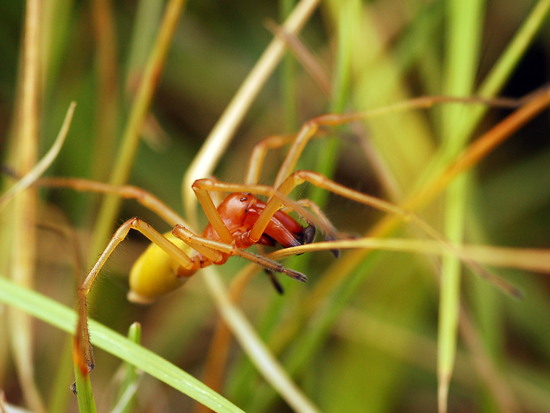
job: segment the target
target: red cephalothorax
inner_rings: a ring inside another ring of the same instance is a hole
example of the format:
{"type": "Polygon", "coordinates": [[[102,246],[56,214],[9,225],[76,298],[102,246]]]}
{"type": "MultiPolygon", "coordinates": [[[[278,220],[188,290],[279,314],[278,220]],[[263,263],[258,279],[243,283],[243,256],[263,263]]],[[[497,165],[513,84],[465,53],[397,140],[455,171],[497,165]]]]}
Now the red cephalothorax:
{"type": "MultiPolygon", "coordinates": [[[[238,248],[245,249],[257,243],[264,245],[268,245],[273,246],[277,243],[286,248],[311,243],[315,235],[315,227],[310,225],[305,228],[283,211],[277,211],[271,219],[260,239],[256,240],[250,239],[249,234],[251,230],[261,213],[267,205],[251,194],[247,193],[234,193],[227,196],[217,209],[225,224],[231,234],[235,240],[235,244],[238,248]]],[[[220,238],[210,223],[203,232],[202,236],[210,239],[219,240],[220,238]]]]}

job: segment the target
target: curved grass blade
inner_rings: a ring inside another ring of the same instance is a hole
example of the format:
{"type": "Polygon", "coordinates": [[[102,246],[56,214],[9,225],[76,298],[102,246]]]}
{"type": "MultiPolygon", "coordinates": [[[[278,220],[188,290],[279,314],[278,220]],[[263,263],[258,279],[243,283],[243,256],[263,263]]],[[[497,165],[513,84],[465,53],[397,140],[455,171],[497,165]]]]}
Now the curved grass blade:
{"type": "MultiPolygon", "coordinates": [[[[129,363],[125,363],[122,367],[123,371],[123,379],[119,389],[118,401],[111,413],[127,413],[132,412],[139,383],[139,379],[140,375],[135,366],[129,363]]],[[[135,321],[130,327],[128,333],[128,339],[137,344],[141,344],[141,325],[135,321]]]]}
{"type": "MultiPolygon", "coordinates": [[[[92,342],[94,346],[102,349],[131,364],[205,405],[214,411],[226,413],[243,411],[193,377],[166,360],[97,322],[89,319],[89,326],[92,333],[92,342]]],[[[11,282],[4,277],[0,275],[0,302],[17,308],[72,335],[77,319],[76,312],[57,302],[34,291],[20,287],[11,282]]]]}
{"type": "Polygon", "coordinates": [[[4,205],[18,193],[20,193],[34,183],[48,168],[56,158],[63,145],[69,129],[73,115],[76,103],[72,102],[69,107],[66,116],[59,133],[52,146],[40,161],[22,178],[0,197],[0,211],[4,205]]]}

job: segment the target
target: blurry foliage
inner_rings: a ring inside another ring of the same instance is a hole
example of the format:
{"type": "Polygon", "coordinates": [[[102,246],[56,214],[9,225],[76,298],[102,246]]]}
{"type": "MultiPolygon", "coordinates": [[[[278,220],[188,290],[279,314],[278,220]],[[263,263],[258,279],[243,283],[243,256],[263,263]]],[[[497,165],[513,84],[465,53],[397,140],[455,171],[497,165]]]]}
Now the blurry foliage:
{"type": "MultiPolygon", "coordinates": [[[[296,381],[323,412],[437,412],[436,354],[438,287],[431,274],[439,265],[411,254],[378,253],[355,271],[369,274],[337,309],[332,322],[297,369],[296,381]]],[[[106,2],[113,12],[98,19],[113,18],[112,55],[99,56],[93,1],[46,0],[42,6],[55,16],[44,30],[44,60],[40,127],[42,153],[51,145],[70,101],[79,103],[67,142],[48,175],[106,180],[137,83],[162,14],[163,3],[151,0],[106,2]]],[[[264,26],[266,19],[280,21],[277,1],[190,1],[180,21],[148,118],[130,182],[148,190],[181,212],[181,180],[203,140],[273,35],[264,26]]],[[[442,93],[445,26],[444,1],[379,0],[359,5],[361,28],[371,36],[359,41],[344,69],[349,80],[327,99],[299,64],[294,65],[296,116],[300,123],[331,110],[362,110],[414,96],[442,93]],[[336,98],[346,103],[337,109],[336,98]]],[[[550,158],[549,117],[546,111],[481,162],[467,201],[467,237],[470,242],[509,246],[547,248],[550,243],[550,158]]],[[[525,290],[525,299],[517,303],[468,275],[463,288],[479,337],[507,387],[525,412],[550,411],[550,284],[546,275],[511,270],[497,271],[525,290]]],[[[199,378],[217,316],[198,274],[184,289],[147,308],[126,302],[128,267],[146,245],[142,236],[132,233],[110,261],[96,288],[91,317],[120,332],[137,320],[143,324],[142,344],[199,378]]],[[[363,152],[360,139],[369,137],[404,194],[410,192],[422,169],[440,144],[440,112],[437,108],[410,121],[403,115],[389,115],[387,125],[367,124],[339,129],[335,179],[350,187],[384,197],[390,192],[375,174],[363,152]]],[[[75,248],[84,256],[100,197],[66,190],[43,190],[39,222],[78,230],[79,245],[46,228],[40,229],[36,290],[72,306],[78,277],[83,277],[84,269],[74,267],[75,248]]],[[[311,281],[305,286],[282,280],[288,293],[277,297],[265,276],[259,275],[248,288],[241,305],[269,344],[276,347],[290,317],[300,318],[301,303],[334,259],[324,252],[285,261],[287,266],[306,272],[311,281]]],[[[252,145],[267,135],[292,132],[283,128],[280,76],[274,76],[263,89],[215,172],[220,181],[241,182],[252,145]]],[[[0,0],[0,154],[3,159],[13,135],[24,16],[24,1],[0,0]]],[[[77,404],[68,390],[72,374],[67,336],[47,325],[36,322],[36,381],[48,405],[74,412],[77,404]]],[[[485,19],[477,85],[489,71],[536,2],[519,0],[489,2],[485,19]]],[[[240,349],[233,345],[223,395],[246,411],[286,411],[284,406],[246,362],[240,349]]],[[[476,362],[460,340],[455,376],[450,389],[449,412],[493,412],[498,404],[473,366],[476,362]]],[[[335,84],[338,73],[337,13],[339,1],[323,4],[299,36],[321,62],[335,84]]],[[[517,98],[547,83],[550,70],[550,33],[546,22],[501,94],[517,98]]],[[[138,389],[137,411],[191,411],[191,399],[146,376],[138,389]]],[[[344,199],[329,197],[325,209],[340,231],[353,234],[364,233],[378,214],[344,199]]],[[[93,384],[100,411],[105,411],[117,393],[114,375],[120,360],[97,350],[93,384]]],[[[0,386],[10,403],[22,406],[21,391],[3,333],[0,337],[0,386]]],[[[126,201],[118,222],[137,215],[164,232],[169,227],[134,201],[126,201]]],[[[301,168],[316,169],[325,140],[308,145],[301,168]]],[[[270,183],[281,158],[278,152],[268,159],[262,182],[270,183]]],[[[510,112],[493,110],[478,129],[476,136],[510,112]]],[[[435,225],[441,224],[442,204],[437,202],[423,215],[435,225]]],[[[222,268],[227,280],[245,263],[234,258],[222,268]]],[[[282,348],[282,361],[301,350],[291,341],[282,348]]],[[[310,325],[304,320],[303,336],[298,332],[293,338],[298,344],[310,325]]],[[[327,295],[324,305],[333,306],[335,298],[327,295]]]]}

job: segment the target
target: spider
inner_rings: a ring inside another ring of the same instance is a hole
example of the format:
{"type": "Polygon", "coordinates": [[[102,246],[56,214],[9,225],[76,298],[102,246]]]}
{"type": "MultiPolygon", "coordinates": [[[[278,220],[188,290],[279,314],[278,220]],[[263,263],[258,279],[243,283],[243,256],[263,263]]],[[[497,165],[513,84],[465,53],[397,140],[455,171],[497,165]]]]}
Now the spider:
{"type": "MultiPolygon", "coordinates": [[[[213,264],[222,265],[233,255],[239,256],[266,268],[276,288],[281,289],[272,273],[277,271],[303,283],[308,279],[305,275],[264,256],[245,251],[254,244],[274,246],[278,244],[285,248],[293,247],[293,254],[302,253],[300,247],[314,242],[316,227],[323,231],[328,242],[319,247],[312,246],[308,250],[330,250],[335,257],[339,257],[338,243],[332,242],[341,237],[318,206],[306,199],[295,201],[287,197],[293,189],[305,182],[357,202],[394,214],[415,225],[449,249],[466,264],[504,290],[516,296],[518,291],[505,281],[491,274],[448,243],[442,235],[413,213],[382,200],[345,187],[316,172],[294,169],[307,143],[324,127],[332,127],[366,118],[373,114],[357,113],[341,115],[331,114],[319,116],[305,123],[295,136],[275,136],[262,140],[253,148],[244,184],[223,183],[212,178],[196,180],[192,187],[209,221],[201,236],[192,231],[184,219],[153,195],[142,189],[131,186],[116,186],[82,179],[60,178],[47,178],[40,181],[39,185],[71,188],[75,190],[116,194],[122,198],[135,199],[158,215],[173,227],[172,232],[163,235],[139,218],[129,219],[118,228],[79,288],[79,320],[75,340],[84,357],[78,364],[84,375],[94,368],[93,353],[89,338],[86,298],[97,276],[112,253],[132,229],[139,231],[153,243],[132,266],[129,279],[130,291],[127,296],[131,302],[149,303],[175,290],[200,269],[213,264]],[[291,145],[272,186],[258,185],[264,159],[268,151],[286,145],[291,145]],[[212,199],[211,192],[229,193],[217,208],[212,199]],[[305,227],[288,214],[289,210],[294,211],[306,221],[305,227]],[[258,196],[267,197],[267,202],[262,201],[258,196]]],[[[400,109],[430,106],[438,102],[472,101],[472,99],[429,97],[415,99],[396,107],[400,109]]]]}

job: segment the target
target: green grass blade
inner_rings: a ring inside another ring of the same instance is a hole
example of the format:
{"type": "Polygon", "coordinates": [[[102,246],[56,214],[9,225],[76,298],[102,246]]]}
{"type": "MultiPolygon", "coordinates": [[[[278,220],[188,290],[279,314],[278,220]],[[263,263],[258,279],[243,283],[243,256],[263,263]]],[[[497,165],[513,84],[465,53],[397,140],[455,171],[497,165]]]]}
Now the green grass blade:
{"type": "MultiPolygon", "coordinates": [[[[488,98],[496,96],[510,78],[514,69],[533,41],[535,36],[542,27],[550,11],[550,0],[541,0],[527,18],[497,62],[483,81],[476,94],[488,98]]],[[[462,146],[458,145],[452,146],[444,144],[439,151],[432,164],[423,171],[416,187],[418,187],[430,180],[435,175],[440,174],[458,152],[452,150],[459,150],[462,146]]],[[[463,145],[478,125],[488,108],[483,106],[473,106],[463,113],[461,120],[460,133],[456,133],[457,140],[464,140],[463,145]]]]}
{"type": "Polygon", "coordinates": [[[540,0],[529,15],[525,20],[515,36],[497,62],[479,89],[479,95],[486,97],[495,96],[500,90],[509,78],[511,73],[530,46],[538,32],[542,29],[550,11],[550,0],[540,0]]]}
{"type": "MultiPolygon", "coordinates": [[[[438,338],[438,390],[439,412],[447,412],[447,401],[450,382],[453,372],[457,345],[460,299],[461,264],[455,257],[445,257],[442,262],[438,338]]],[[[459,241],[463,238],[464,226],[465,195],[468,185],[468,178],[464,175],[460,175],[450,186],[446,198],[447,204],[446,213],[446,226],[445,231],[447,238],[453,241],[459,241]]]]}
{"type": "MultiPolygon", "coordinates": [[[[93,320],[89,320],[89,324],[93,345],[104,350],[129,363],[205,405],[217,412],[241,412],[243,411],[193,377],[157,355],[93,320]]],[[[77,317],[74,311],[34,291],[19,287],[0,275],[0,302],[17,308],[43,321],[69,333],[73,332],[77,317]]]]}
{"type": "MultiPolygon", "coordinates": [[[[338,30],[338,35],[337,39],[338,43],[338,51],[336,63],[336,73],[334,77],[331,103],[329,109],[329,113],[339,113],[343,112],[349,99],[349,94],[352,72],[351,66],[353,41],[358,32],[358,28],[360,24],[360,16],[361,4],[357,1],[348,1],[338,6],[333,6],[338,30]]],[[[332,178],[336,169],[340,151],[341,139],[329,139],[324,142],[320,149],[315,166],[315,170],[327,177],[332,178]]],[[[328,199],[328,193],[316,187],[311,187],[309,198],[323,209],[328,199]]]]}
{"type": "MultiPolygon", "coordinates": [[[[118,401],[115,407],[113,408],[112,413],[128,413],[132,411],[139,382],[139,375],[136,367],[129,363],[124,363],[123,367],[124,376],[118,394],[118,401]]],[[[130,326],[128,334],[128,339],[137,344],[141,344],[141,325],[136,322],[130,326]]]]}
{"type": "Polygon", "coordinates": [[[91,385],[90,374],[83,375],[80,370],[76,363],[74,364],[75,380],[75,384],[77,392],[78,405],[80,413],[97,413],[95,402],[91,385]]]}
{"type": "MultiPolygon", "coordinates": [[[[297,105],[297,64],[293,56],[288,51],[283,59],[281,70],[281,89],[283,116],[285,127],[284,132],[290,133],[298,128],[297,105]]],[[[295,5],[295,0],[279,0],[279,15],[281,16],[281,20],[284,21],[291,13],[295,5]]]]}
{"type": "MultiPolygon", "coordinates": [[[[472,92],[479,61],[480,44],[483,34],[484,2],[479,0],[448,2],[446,12],[448,29],[446,40],[445,82],[443,94],[462,96],[468,96],[472,92]]],[[[454,368],[458,335],[458,327],[460,308],[460,286],[461,266],[457,257],[444,257],[442,264],[440,296],[438,342],[438,409],[440,413],[447,412],[449,387],[454,368]]],[[[464,215],[468,182],[467,175],[462,175],[449,185],[446,198],[445,221],[445,235],[452,242],[461,243],[464,235],[464,215]]],[[[465,106],[450,105],[443,108],[443,144],[447,152],[456,153],[461,149],[467,140],[457,125],[465,112],[465,106]]]]}

